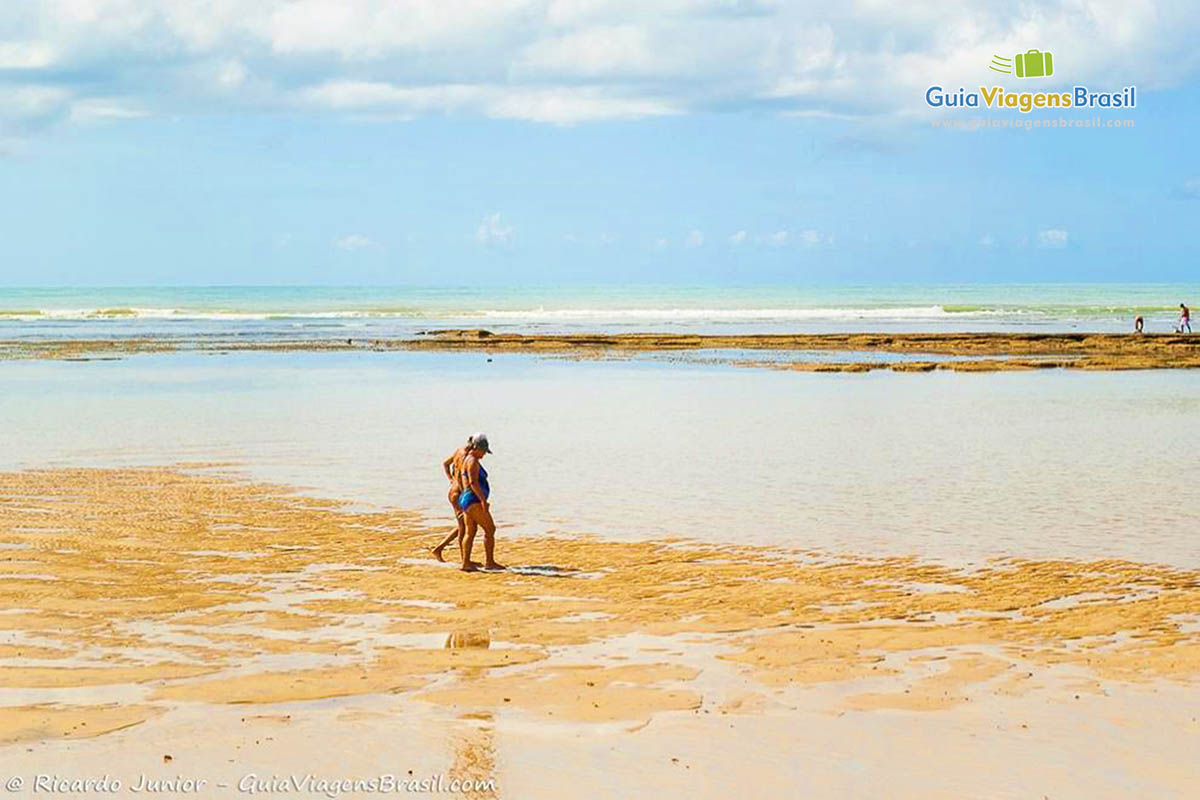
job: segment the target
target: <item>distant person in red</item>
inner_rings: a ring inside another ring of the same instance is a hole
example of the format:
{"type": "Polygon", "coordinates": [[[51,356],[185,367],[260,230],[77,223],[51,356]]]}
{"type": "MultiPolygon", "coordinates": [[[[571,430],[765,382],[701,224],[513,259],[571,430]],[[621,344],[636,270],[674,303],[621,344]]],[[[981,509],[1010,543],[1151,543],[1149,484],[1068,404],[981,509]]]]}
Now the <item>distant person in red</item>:
{"type": "Polygon", "coordinates": [[[1135,333],[1140,334],[1144,333],[1144,323],[1143,316],[1139,315],[1135,317],[1135,333]]]}
{"type": "Polygon", "coordinates": [[[1180,333],[1186,332],[1191,333],[1190,318],[1190,310],[1184,303],[1180,303],[1180,319],[1178,331],[1180,333]]]}

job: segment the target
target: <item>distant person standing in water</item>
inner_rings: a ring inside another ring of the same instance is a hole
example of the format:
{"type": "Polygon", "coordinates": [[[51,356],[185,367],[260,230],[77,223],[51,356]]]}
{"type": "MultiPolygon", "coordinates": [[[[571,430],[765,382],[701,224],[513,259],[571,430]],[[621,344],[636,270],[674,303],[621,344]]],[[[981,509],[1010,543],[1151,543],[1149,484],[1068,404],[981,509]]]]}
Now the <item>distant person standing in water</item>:
{"type": "Polygon", "coordinates": [[[1190,310],[1184,303],[1180,303],[1180,319],[1178,331],[1180,333],[1186,332],[1191,333],[1190,318],[1190,310]]]}
{"type": "Polygon", "coordinates": [[[1138,315],[1135,319],[1135,333],[1140,334],[1144,333],[1144,321],[1142,315],[1138,315]]]}
{"type": "Polygon", "coordinates": [[[494,556],[495,544],[495,524],[491,514],[489,501],[490,489],[487,470],[482,467],[482,459],[491,452],[486,434],[480,433],[472,437],[469,451],[465,459],[462,477],[463,490],[458,499],[458,505],[465,517],[466,533],[463,544],[462,571],[477,571],[478,565],[470,560],[477,528],[484,528],[485,559],[484,568],[491,570],[504,569],[503,565],[497,563],[494,556]]]}

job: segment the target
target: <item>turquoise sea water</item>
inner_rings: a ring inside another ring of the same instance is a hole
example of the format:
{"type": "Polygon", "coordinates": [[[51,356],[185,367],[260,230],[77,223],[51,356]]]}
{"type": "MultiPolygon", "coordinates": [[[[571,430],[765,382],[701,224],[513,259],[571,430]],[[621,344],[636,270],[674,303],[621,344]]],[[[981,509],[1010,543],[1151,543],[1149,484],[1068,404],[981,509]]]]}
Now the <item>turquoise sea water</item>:
{"type": "Polygon", "coordinates": [[[1149,330],[1171,331],[1181,302],[1200,301],[1200,285],[1045,285],[974,285],[710,288],[682,287],[460,288],[334,287],[51,288],[0,288],[0,338],[83,336],[234,334],[266,337],[302,334],[341,336],[403,336],[438,327],[482,327],[497,331],[641,330],[750,332],[887,330],[937,331],[1008,330],[1035,331],[1119,331],[1131,329],[1135,315],[1144,316],[1149,330]]]}

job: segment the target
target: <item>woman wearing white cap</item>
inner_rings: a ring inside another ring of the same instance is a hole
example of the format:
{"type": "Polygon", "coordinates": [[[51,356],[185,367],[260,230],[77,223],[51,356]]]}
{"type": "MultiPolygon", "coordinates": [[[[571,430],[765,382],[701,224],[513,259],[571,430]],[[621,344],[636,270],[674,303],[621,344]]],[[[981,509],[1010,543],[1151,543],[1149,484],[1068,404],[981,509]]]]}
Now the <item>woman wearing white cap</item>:
{"type": "Polygon", "coordinates": [[[465,572],[478,570],[478,565],[470,560],[475,535],[478,528],[484,528],[485,569],[505,569],[494,559],[495,539],[495,524],[490,512],[489,501],[490,489],[487,472],[482,466],[481,462],[484,456],[491,452],[486,434],[480,433],[471,438],[469,451],[464,460],[460,479],[462,490],[458,500],[458,506],[465,516],[466,532],[462,550],[462,568],[465,572]]]}

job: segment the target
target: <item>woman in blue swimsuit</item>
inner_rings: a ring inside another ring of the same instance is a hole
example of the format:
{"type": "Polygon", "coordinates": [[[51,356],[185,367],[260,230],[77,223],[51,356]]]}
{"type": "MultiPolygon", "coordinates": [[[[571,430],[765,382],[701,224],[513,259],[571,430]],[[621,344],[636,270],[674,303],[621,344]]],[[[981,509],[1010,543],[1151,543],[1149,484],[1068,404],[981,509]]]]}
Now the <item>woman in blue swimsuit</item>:
{"type": "Polygon", "coordinates": [[[487,473],[481,463],[484,456],[491,452],[486,434],[480,433],[471,438],[470,450],[463,461],[463,468],[461,473],[462,489],[458,499],[458,505],[466,520],[466,531],[462,551],[463,558],[462,569],[466,571],[477,571],[478,565],[470,560],[477,528],[482,528],[484,532],[485,560],[483,567],[490,570],[505,569],[494,559],[495,539],[495,524],[490,512],[489,501],[490,489],[487,473]]]}

